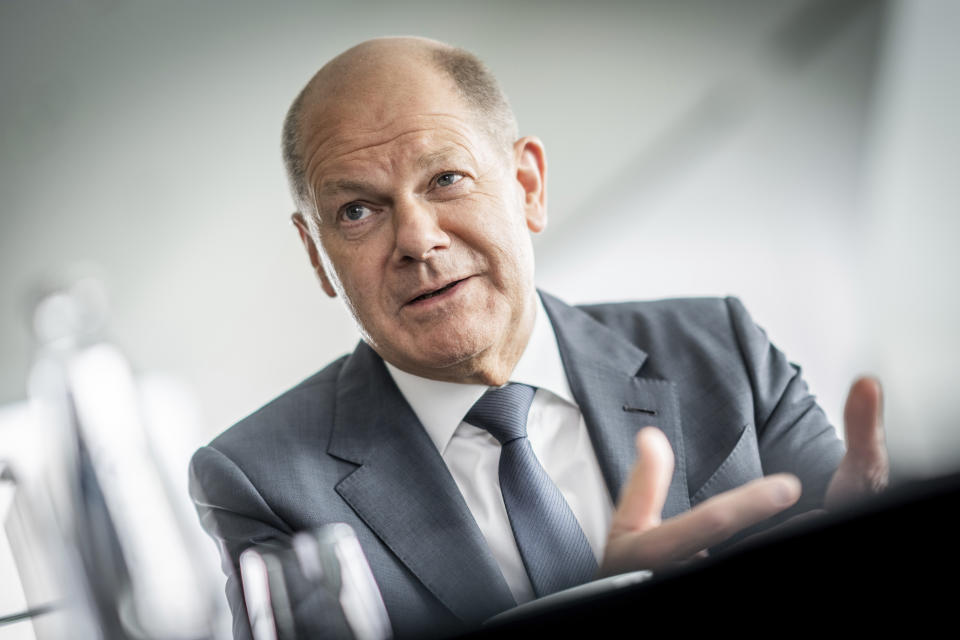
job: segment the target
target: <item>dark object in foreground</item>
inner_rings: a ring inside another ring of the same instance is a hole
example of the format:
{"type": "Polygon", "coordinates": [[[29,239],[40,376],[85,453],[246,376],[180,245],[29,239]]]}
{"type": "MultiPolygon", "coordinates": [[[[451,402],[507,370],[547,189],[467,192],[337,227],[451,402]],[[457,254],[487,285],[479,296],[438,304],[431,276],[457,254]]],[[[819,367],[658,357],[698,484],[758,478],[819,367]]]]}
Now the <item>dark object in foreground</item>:
{"type": "Polygon", "coordinates": [[[893,621],[909,623],[914,630],[941,626],[951,620],[958,604],[958,531],[956,523],[960,512],[960,474],[903,485],[840,516],[832,514],[739,550],[733,550],[679,570],[659,574],[649,581],[491,624],[464,636],[470,638],[528,636],[554,633],[587,637],[615,635],[644,636],[653,628],[708,631],[746,629],[793,632],[798,629],[828,631],[849,627],[858,630],[884,628],[893,621]]]}

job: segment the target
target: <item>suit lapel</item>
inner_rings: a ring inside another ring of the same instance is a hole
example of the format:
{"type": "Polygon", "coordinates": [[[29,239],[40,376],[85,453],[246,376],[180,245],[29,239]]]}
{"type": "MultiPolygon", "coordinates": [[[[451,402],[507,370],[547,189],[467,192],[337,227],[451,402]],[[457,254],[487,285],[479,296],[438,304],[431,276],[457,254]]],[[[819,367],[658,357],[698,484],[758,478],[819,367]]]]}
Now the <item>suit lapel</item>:
{"type": "MultiPolygon", "coordinates": [[[[480,531],[439,453],[400,393],[379,357],[362,342],[340,372],[333,433],[327,452],[360,466],[337,485],[336,491],[381,540],[439,601],[465,622],[478,622],[516,604],[480,531]]],[[[635,460],[635,434],[645,425],[657,426],[666,434],[675,454],[675,470],[662,515],[665,519],[690,508],[682,434],[674,383],[640,375],[648,355],[630,342],[586,313],[540,293],[555,331],[571,390],[582,412],[610,494],[615,502],[635,460]]]]}
{"type": "Polygon", "coordinates": [[[379,357],[365,343],[361,343],[340,372],[334,427],[328,452],[360,466],[336,486],[337,492],[408,569],[446,606],[458,617],[469,622],[477,622],[514,605],[515,601],[479,529],[442,458],[393,381],[379,357]]]}
{"type": "Polygon", "coordinates": [[[541,296],[555,331],[563,363],[573,395],[580,407],[612,499],[615,503],[636,459],[635,434],[644,426],[657,426],[667,435],[675,456],[675,468],[663,512],[665,519],[690,508],[683,441],[675,385],[670,381],[640,376],[648,355],[622,336],[584,312],[541,292],[541,296]]]}

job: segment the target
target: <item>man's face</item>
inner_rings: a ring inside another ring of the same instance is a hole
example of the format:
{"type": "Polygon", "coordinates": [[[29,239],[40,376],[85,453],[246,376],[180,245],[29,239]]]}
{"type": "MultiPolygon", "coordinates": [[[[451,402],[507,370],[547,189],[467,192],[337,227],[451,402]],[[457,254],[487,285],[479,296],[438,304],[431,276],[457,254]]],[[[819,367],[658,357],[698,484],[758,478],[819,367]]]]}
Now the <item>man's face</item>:
{"type": "Polygon", "coordinates": [[[429,378],[502,385],[522,351],[532,326],[535,298],[530,230],[538,231],[545,225],[542,148],[535,139],[522,139],[511,149],[501,148],[476,126],[476,117],[453,92],[451,80],[423,70],[418,76],[377,89],[348,104],[327,105],[304,118],[304,156],[316,223],[310,236],[299,222],[305,244],[319,239],[319,251],[312,256],[327,293],[342,295],[366,340],[383,358],[403,369],[429,378]]]}

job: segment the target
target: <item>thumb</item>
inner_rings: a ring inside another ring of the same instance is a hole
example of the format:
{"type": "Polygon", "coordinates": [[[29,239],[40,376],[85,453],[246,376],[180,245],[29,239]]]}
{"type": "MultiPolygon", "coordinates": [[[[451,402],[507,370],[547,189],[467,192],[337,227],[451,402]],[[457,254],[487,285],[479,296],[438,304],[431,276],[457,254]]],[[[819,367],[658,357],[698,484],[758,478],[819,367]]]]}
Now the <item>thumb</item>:
{"type": "Polygon", "coordinates": [[[859,466],[871,468],[879,464],[886,465],[886,452],[884,432],[882,422],[882,393],[880,384],[876,379],[869,377],[861,377],[854,382],[849,392],[844,412],[845,434],[848,457],[859,466]]]}
{"type": "Polygon", "coordinates": [[[825,496],[825,504],[828,510],[837,509],[854,500],[880,492],[886,487],[889,473],[889,465],[882,422],[882,391],[878,381],[868,377],[862,377],[855,381],[850,390],[844,412],[845,432],[847,451],[831,481],[825,496]]]}
{"type": "Polygon", "coordinates": [[[627,532],[643,532],[660,525],[663,508],[672,477],[674,464],[673,452],[665,435],[656,427],[644,427],[636,436],[637,460],[620,498],[611,526],[611,536],[627,532]]]}

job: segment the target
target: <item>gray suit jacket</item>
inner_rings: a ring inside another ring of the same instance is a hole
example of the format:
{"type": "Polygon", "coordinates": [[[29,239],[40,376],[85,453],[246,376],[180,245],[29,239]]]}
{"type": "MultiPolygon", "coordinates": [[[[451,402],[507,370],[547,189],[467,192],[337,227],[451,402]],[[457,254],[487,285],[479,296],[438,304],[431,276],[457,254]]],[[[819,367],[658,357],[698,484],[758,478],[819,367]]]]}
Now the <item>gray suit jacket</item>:
{"type": "MultiPolygon", "coordinates": [[[[476,623],[515,604],[511,593],[442,458],[391,379],[381,359],[363,342],[353,353],[338,360],[226,431],[196,453],[191,464],[191,491],[204,527],[220,544],[236,636],[249,637],[235,563],[241,551],[253,544],[285,544],[295,532],[342,520],[354,528],[375,574],[397,636],[418,636],[476,623]]],[[[666,434],[676,455],[675,469],[663,516],[671,517],[710,497],[765,474],[786,471],[800,476],[805,492],[794,512],[818,507],[844,448],[801,378],[799,370],[774,348],[737,299],[694,299],[598,305],[575,308],[543,293],[543,301],[554,327],[572,392],[581,408],[610,494],[615,502],[635,459],[634,436],[641,427],[654,424],[666,434]]],[[[310,593],[293,595],[300,608],[317,606],[310,593]]]]}

